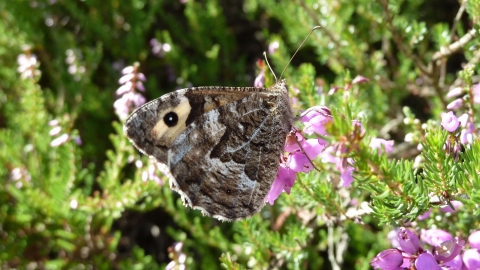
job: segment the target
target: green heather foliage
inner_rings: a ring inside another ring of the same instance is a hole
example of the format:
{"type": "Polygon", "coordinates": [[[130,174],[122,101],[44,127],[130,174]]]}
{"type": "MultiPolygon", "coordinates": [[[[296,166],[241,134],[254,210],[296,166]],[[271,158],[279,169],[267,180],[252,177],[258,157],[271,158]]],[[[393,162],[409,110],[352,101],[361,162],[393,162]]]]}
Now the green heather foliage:
{"type": "MultiPolygon", "coordinates": [[[[369,261],[381,251],[391,247],[386,233],[404,225],[414,230],[440,228],[465,239],[472,231],[480,227],[480,141],[476,135],[472,144],[460,147],[456,154],[445,151],[445,142],[453,137],[440,125],[440,115],[453,99],[445,97],[449,90],[459,86],[471,93],[472,85],[479,84],[480,58],[480,0],[455,1],[397,0],[296,0],[192,1],[132,0],[122,1],[17,0],[0,2],[0,182],[0,268],[8,269],[158,269],[186,254],[186,269],[370,269],[369,261]],[[340,174],[334,164],[313,160],[321,172],[299,173],[289,196],[283,193],[271,207],[268,203],[260,213],[247,220],[235,222],[221,222],[183,206],[179,195],[169,189],[166,177],[157,171],[164,184],[145,179],[150,161],[133,147],[123,133],[122,124],[113,107],[122,68],[138,62],[140,71],[147,77],[144,95],[148,101],[171,91],[190,86],[251,86],[262,65],[265,70],[265,86],[274,84],[272,73],[266,67],[262,53],[276,40],[280,47],[268,57],[277,77],[309,31],[315,25],[324,26],[310,36],[283,74],[297,103],[293,106],[296,114],[312,106],[323,105],[331,109],[334,120],[327,128],[329,143],[345,142],[346,155],[354,161],[354,182],[349,188],[339,187],[340,174]],[[26,79],[18,72],[17,56],[30,52],[36,56],[41,74],[26,79]],[[388,156],[370,148],[370,140],[375,137],[396,141],[394,149],[388,156]],[[460,200],[464,206],[453,215],[439,212],[440,205],[449,204],[451,200],[460,200]],[[156,56],[150,44],[153,38],[172,49],[156,56]],[[362,123],[364,131],[352,140],[354,118],[362,123]],[[57,147],[49,144],[63,133],[68,140],[57,147]],[[368,78],[368,82],[352,85],[352,79],[359,75],[368,78]],[[432,208],[431,218],[419,221],[417,217],[432,208]],[[183,242],[181,253],[173,251],[174,242],[183,242]],[[56,127],[62,128],[58,136],[48,134],[56,127]],[[51,120],[59,120],[57,125],[48,125],[51,120]],[[330,95],[329,89],[339,89],[330,95]]],[[[462,108],[455,111],[458,117],[467,110],[479,125],[480,106],[473,103],[471,94],[462,108]]]]}

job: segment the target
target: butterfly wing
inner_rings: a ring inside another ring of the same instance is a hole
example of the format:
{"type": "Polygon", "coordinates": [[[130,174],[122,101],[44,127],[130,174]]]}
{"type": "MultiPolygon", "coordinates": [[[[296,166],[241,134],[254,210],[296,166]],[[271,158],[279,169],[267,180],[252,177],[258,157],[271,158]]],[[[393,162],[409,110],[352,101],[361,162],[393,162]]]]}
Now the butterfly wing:
{"type": "Polygon", "coordinates": [[[216,218],[227,220],[233,220],[245,218],[258,212],[264,204],[264,200],[277,174],[280,154],[282,153],[286,135],[291,128],[289,104],[280,92],[259,88],[203,87],[180,90],[163,96],[143,106],[133,113],[125,123],[125,132],[137,148],[166,166],[170,172],[170,181],[172,188],[181,194],[186,204],[216,218]]]}

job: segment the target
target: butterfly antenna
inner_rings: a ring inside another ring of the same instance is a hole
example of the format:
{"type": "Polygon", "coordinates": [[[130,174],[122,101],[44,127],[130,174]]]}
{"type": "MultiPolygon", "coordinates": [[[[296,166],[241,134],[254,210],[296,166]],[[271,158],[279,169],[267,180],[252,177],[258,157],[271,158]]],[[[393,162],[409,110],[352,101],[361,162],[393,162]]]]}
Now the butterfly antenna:
{"type": "Polygon", "coordinates": [[[275,79],[275,82],[277,82],[277,78],[275,74],[268,61],[268,59],[266,53],[267,52],[263,52],[264,57],[269,68],[273,75],[275,79]]]}
{"type": "Polygon", "coordinates": [[[288,66],[295,56],[300,49],[306,41],[309,36],[316,30],[322,27],[320,26],[314,26],[309,33],[302,42],[293,55],[290,59],[285,67],[282,72],[280,76],[280,80],[282,78],[283,74],[288,66]]]}

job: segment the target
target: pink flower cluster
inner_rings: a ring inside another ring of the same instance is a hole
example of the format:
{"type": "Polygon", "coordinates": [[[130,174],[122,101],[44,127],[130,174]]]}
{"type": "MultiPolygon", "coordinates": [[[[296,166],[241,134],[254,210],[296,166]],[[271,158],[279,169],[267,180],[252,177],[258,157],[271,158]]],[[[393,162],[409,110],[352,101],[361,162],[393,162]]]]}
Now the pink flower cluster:
{"type": "Polygon", "coordinates": [[[145,103],[146,100],[144,96],[137,92],[137,90],[143,92],[145,91],[142,81],[143,83],[146,79],[145,74],[138,72],[139,65],[137,63],[132,66],[128,66],[122,70],[123,76],[119,79],[119,83],[121,86],[117,89],[116,94],[121,97],[114,102],[115,111],[121,120],[125,120],[132,111],[145,103]]]}
{"type": "MultiPolygon", "coordinates": [[[[312,139],[305,139],[298,130],[294,130],[287,137],[284,150],[288,153],[281,156],[281,162],[277,176],[273,183],[270,191],[264,200],[272,204],[284,190],[288,195],[294,183],[298,172],[303,172],[308,173],[314,168],[310,161],[314,159],[324,150],[327,143],[320,138],[312,139]]],[[[315,132],[321,135],[326,135],[326,133],[324,125],[333,120],[332,119],[330,111],[327,107],[321,106],[317,106],[307,110],[305,114],[301,117],[301,121],[305,123],[305,133],[310,134],[315,132]]]]}
{"type": "MultiPolygon", "coordinates": [[[[441,113],[441,120],[442,118],[441,124],[448,132],[452,133],[456,133],[458,127],[461,126],[460,134],[455,134],[459,139],[461,144],[471,144],[473,140],[474,135],[476,135],[476,131],[473,116],[466,113],[457,118],[453,112],[449,111],[448,113],[441,113]]],[[[446,106],[448,110],[454,110],[464,108],[465,100],[470,100],[469,106],[473,106],[475,104],[480,104],[480,83],[472,86],[470,95],[462,88],[458,87],[453,89],[447,94],[447,98],[462,96],[464,96],[456,99],[446,106]],[[468,99],[469,96],[474,98],[468,99]]]]}
{"type": "Polygon", "coordinates": [[[459,238],[451,236],[448,232],[438,229],[422,230],[420,238],[412,231],[404,228],[399,228],[395,242],[397,247],[380,252],[370,263],[376,269],[405,269],[414,267],[419,270],[452,269],[462,270],[463,269],[478,269],[480,266],[480,231],[473,232],[467,240],[471,248],[462,252],[465,245],[465,241],[459,238]],[[420,244],[420,239],[424,243],[433,248],[423,248],[420,244]]]}
{"type": "MultiPolygon", "coordinates": [[[[330,110],[324,106],[316,106],[309,109],[303,113],[300,119],[304,124],[303,132],[309,135],[316,134],[323,137],[312,139],[306,139],[299,130],[294,128],[287,138],[284,149],[286,153],[281,156],[281,162],[277,176],[273,183],[270,191],[264,200],[272,204],[284,190],[288,195],[295,181],[297,173],[301,172],[308,173],[314,169],[312,161],[320,155],[323,163],[328,163],[335,164],[336,168],[340,173],[340,185],[344,187],[349,187],[353,181],[353,160],[347,157],[346,141],[334,143],[329,146],[323,138],[329,135],[326,130],[326,125],[333,121],[330,110]]],[[[381,139],[373,138],[370,147],[378,150],[380,155],[383,148],[387,152],[391,151],[393,146],[393,141],[388,141],[381,139]]],[[[363,139],[364,132],[363,128],[359,121],[353,121],[354,130],[351,138],[363,139]]]]}

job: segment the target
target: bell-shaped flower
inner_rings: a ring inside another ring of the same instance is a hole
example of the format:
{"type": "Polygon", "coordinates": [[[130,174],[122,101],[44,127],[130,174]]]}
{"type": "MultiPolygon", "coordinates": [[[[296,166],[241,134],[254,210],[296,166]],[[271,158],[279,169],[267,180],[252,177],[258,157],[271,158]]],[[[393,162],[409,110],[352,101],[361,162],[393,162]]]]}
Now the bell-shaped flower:
{"type": "Polygon", "coordinates": [[[437,246],[446,241],[449,240],[453,239],[453,238],[450,233],[440,229],[430,229],[428,230],[422,230],[421,235],[421,240],[426,243],[432,246],[437,246]]]}
{"type": "Polygon", "coordinates": [[[466,269],[480,269],[480,250],[478,249],[467,249],[469,250],[465,250],[463,254],[463,262],[465,268],[466,266],[466,269]]]}
{"type": "Polygon", "coordinates": [[[396,269],[400,267],[403,263],[403,259],[402,252],[397,249],[388,249],[381,252],[374,258],[370,261],[370,265],[374,267],[375,269],[379,268],[380,269],[396,269]]]}
{"type": "Polygon", "coordinates": [[[471,248],[475,248],[480,250],[480,230],[477,230],[470,234],[470,236],[468,238],[468,242],[471,248]]]}
{"type": "Polygon", "coordinates": [[[264,200],[270,203],[272,206],[274,202],[283,191],[284,190],[289,194],[292,187],[295,181],[296,177],[296,172],[286,167],[285,163],[281,163],[278,171],[277,176],[272,185],[269,192],[264,200]]]}
{"type": "Polygon", "coordinates": [[[453,238],[455,239],[448,240],[439,245],[434,248],[433,252],[434,258],[438,261],[443,262],[447,262],[453,260],[455,257],[459,255],[461,251],[465,244],[464,240],[457,238],[453,238]]]}
{"type": "Polygon", "coordinates": [[[382,146],[384,150],[385,148],[385,153],[391,152],[393,149],[394,140],[386,140],[379,138],[372,138],[372,139],[370,143],[370,148],[374,149],[378,149],[378,154],[381,155],[382,153],[382,146]]]}
{"type": "Polygon", "coordinates": [[[416,234],[410,230],[401,227],[398,233],[398,238],[399,244],[402,250],[407,253],[412,254],[412,255],[417,253],[419,249],[420,245],[419,244],[419,240],[416,234]]]}
{"type": "Polygon", "coordinates": [[[435,259],[432,254],[427,253],[423,253],[419,255],[415,261],[415,266],[417,270],[439,270],[441,269],[439,265],[435,259]]]}
{"type": "Polygon", "coordinates": [[[457,117],[451,111],[447,113],[442,113],[441,116],[442,119],[441,124],[448,132],[454,132],[458,127],[460,123],[457,117]]]}

